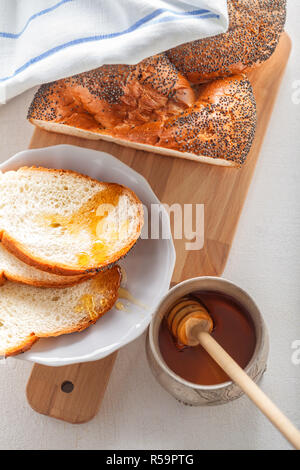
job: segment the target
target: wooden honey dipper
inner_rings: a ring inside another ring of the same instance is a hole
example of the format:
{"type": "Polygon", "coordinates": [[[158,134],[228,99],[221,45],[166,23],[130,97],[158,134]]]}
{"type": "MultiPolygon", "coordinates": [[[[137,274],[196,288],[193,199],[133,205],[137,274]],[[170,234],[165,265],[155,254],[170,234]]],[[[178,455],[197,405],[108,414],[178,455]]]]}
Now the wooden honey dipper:
{"type": "Polygon", "coordinates": [[[226,373],[243,391],[262,412],[296,449],[300,451],[300,432],[292,423],[266,395],[223,348],[219,344],[211,335],[213,328],[213,320],[204,306],[199,301],[189,298],[182,298],[171,308],[166,317],[168,326],[174,337],[180,344],[188,346],[196,346],[200,344],[207,352],[226,373]]]}

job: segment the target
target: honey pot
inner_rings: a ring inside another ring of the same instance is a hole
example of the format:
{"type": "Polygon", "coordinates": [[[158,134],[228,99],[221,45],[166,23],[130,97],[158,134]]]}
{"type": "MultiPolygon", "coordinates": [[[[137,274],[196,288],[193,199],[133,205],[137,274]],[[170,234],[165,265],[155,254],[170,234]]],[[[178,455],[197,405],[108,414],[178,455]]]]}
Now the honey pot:
{"type": "Polygon", "coordinates": [[[189,297],[197,299],[205,305],[214,321],[214,329],[212,334],[215,338],[239,364],[254,381],[258,382],[265,370],[268,353],[268,337],[264,321],[257,306],[251,297],[243,290],[233,283],[217,277],[200,277],[185,281],[172,288],[162,300],[157,308],[149,328],[146,346],[147,355],[151,370],[158,381],[166,390],[178,400],[189,405],[215,405],[225,403],[240,397],[243,393],[238,386],[233,383],[206,352],[201,346],[193,347],[184,347],[176,342],[166,323],[166,314],[179,299],[189,297]]]}

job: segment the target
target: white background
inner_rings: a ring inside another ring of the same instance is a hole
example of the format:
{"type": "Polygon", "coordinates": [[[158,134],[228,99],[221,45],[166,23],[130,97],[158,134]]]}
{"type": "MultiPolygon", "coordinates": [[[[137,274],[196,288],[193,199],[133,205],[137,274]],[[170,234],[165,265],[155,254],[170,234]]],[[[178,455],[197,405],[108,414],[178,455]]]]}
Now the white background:
{"type": "MultiPolygon", "coordinates": [[[[41,416],[34,412],[26,402],[25,389],[32,365],[14,358],[0,364],[0,449],[234,449],[286,449],[291,448],[281,436],[251,404],[245,397],[225,406],[208,408],[191,408],[179,404],[160,387],[153,378],[147,365],[144,348],[145,340],[144,336],[120,351],[100,412],[94,420],[86,424],[72,425],[41,416]]],[[[300,365],[294,365],[291,360],[293,341],[300,340],[300,265],[299,261],[300,207],[299,188],[300,178],[300,92],[298,105],[293,102],[293,85],[298,79],[300,91],[300,31],[298,20],[300,13],[300,3],[293,0],[289,0],[287,28],[293,42],[292,55],[285,75],[243,212],[224,276],[245,288],[255,299],[260,307],[268,326],[271,339],[271,348],[267,373],[261,383],[262,387],[300,429],[300,365]]],[[[33,129],[25,120],[26,112],[33,94],[31,90],[0,108],[0,160],[3,161],[18,151],[27,148],[33,129]]]]}

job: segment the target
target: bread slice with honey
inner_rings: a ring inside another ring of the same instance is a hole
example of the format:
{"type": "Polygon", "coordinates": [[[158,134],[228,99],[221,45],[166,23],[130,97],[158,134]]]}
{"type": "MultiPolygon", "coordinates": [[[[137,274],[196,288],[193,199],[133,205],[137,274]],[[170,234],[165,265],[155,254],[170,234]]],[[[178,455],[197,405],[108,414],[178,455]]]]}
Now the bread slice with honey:
{"type": "Polygon", "coordinates": [[[139,238],[143,222],[143,211],[141,202],[129,188],[113,183],[103,183],[72,171],[31,167],[24,167],[14,171],[10,171],[0,174],[0,238],[4,248],[22,261],[31,266],[50,273],[67,276],[76,276],[94,273],[110,266],[127,253],[139,238]]]}
{"type": "Polygon", "coordinates": [[[4,248],[2,243],[0,243],[0,286],[8,280],[24,284],[31,285],[38,287],[68,287],[77,284],[90,277],[90,275],[68,276],[63,276],[45,272],[26,264],[14,256],[4,248]]]}
{"type": "Polygon", "coordinates": [[[235,74],[240,74],[263,63],[272,55],[276,48],[284,28],[286,18],[287,0],[228,0],[229,27],[225,33],[183,44],[167,51],[167,55],[170,60],[185,77],[192,83],[201,83],[218,78],[222,78],[235,74]]]}
{"type": "Polygon", "coordinates": [[[54,288],[46,289],[9,282],[0,287],[0,356],[8,356],[20,353],[29,349],[39,338],[57,336],[82,330],[94,323],[103,315],[112,308],[117,299],[121,278],[120,270],[117,265],[110,269],[105,271],[78,285],[62,289],[54,288]]]}

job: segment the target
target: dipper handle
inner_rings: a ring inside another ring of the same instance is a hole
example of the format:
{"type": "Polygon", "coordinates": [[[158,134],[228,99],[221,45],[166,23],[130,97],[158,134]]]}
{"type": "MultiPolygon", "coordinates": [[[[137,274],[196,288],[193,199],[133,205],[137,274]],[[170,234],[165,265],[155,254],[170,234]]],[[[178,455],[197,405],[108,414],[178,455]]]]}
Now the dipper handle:
{"type": "Polygon", "coordinates": [[[262,412],[296,449],[300,451],[300,433],[294,425],[265,394],[244,371],[208,332],[200,331],[195,334],[202,346],[219,365],[227,374],[244,392],[262,412]]]}

